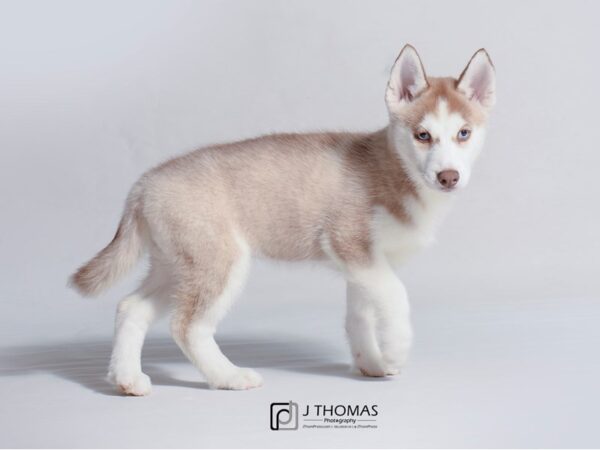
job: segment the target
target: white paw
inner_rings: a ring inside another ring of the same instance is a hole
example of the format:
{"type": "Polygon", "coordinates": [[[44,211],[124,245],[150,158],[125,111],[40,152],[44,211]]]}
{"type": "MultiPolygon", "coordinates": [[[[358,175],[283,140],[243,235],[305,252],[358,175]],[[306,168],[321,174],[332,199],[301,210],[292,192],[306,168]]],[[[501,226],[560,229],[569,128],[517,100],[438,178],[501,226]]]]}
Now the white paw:
{"type": "Polygon", "coordinates": [[[263,382],[261,375],[252,369],[248,368],[236,368],[234,371],[209,380],[209,385],[213,388],[217,389],[236,390],[245,390],[260,387],[263,382]]]}
{"type": "Polygon", "coordinates": [[[408,353],[403,354],[405,355],[391,359],[384,356],[380,358],[374,356],[366,358],[361,354],[355,355],[355,361],[357,369],[365,376],[374,377],[378,377],[391,376],[399,374],[407,359],[408,353]]]}
{"type": "Polygon", "coordinates": [[[374,356],[370,356],[359,353],[354,355],[355,359],[356,366],[362,375],[366,376],[373,377],[382,377],[386,375],[386,368],[384,363],[381,359],[374,356]]]}
{"type": "Polygon", "coordinates": [[[138,396],[143,396],[148,395],[151,391],[151,381],[149,376],[141,372],[128,374],[109,372],[108,377],[109,382],[113,384],[118,390],[120,392],[127,395],[138,396]]]}

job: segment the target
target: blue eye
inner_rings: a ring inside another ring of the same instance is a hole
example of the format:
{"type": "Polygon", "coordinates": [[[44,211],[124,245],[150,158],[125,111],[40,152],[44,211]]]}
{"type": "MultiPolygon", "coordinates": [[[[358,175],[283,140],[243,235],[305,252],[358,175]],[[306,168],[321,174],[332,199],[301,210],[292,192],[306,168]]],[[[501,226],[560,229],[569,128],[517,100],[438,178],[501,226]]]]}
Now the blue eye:
{"type": "Polygon", "coordinates": [[[461,129],[458,133],[458,139],[462,141],[463,141],[467,140],[470,136],[471,132],[469,129],[461,129]]]}
{"type": "Polygon", "coordinates": [[[415,136],[419,141],[426,142],[431,140],[431,137],[429,133],[425,131],[418,132],[415,136]]]}

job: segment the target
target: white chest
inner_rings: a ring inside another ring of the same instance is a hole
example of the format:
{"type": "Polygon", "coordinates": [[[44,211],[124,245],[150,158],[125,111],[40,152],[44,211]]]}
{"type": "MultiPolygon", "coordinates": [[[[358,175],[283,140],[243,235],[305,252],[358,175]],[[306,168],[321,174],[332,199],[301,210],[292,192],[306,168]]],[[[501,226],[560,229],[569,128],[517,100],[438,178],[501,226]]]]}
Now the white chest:
{"type": "Polygon", "coordinates": [[[405,207],[411,218],[410,223],[401,222],[386,209],[382,207],[378,207],[373,217],[373,234],[376,246],[382,250],[387,256],[395,262],[401,262],[416,251],[433,243],[435,239],[435,232],[448,211],[452,203],[452,197],[446,194],[436,192],[421,196],[419,200],[410,198],[405,207]]]}

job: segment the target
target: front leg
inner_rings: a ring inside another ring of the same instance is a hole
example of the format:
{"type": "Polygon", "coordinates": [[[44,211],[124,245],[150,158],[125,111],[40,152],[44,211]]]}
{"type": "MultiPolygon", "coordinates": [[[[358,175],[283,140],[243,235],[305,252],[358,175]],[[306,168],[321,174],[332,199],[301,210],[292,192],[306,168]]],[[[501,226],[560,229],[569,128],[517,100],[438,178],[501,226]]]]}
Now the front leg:
{"type": "Polygon", "coordinates": [[[405,288],[387,263],[382,262],[367,268],[353,269],[349,271],[347,290],[347,305],[346,328],[354,361],[361,372],[369,376],[396,375],[407,359],[412,339],[412,332],[409,315],[409,304],[405,288]]]}

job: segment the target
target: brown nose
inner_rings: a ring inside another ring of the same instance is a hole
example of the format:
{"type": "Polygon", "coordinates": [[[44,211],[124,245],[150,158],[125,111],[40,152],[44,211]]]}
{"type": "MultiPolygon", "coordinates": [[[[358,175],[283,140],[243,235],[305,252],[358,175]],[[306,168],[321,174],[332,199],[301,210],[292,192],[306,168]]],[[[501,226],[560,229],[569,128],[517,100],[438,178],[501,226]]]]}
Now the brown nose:
{"type": "Polygon", "coordinates": [[[439,183],[445,188],[449,189],[454,187],[458,183],[459,177],[459,172],[455,170],[443,170],[437,174],[437,178],[439,183]]]}

